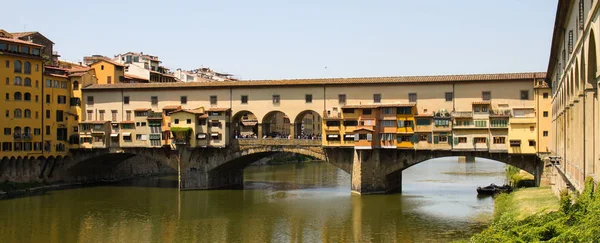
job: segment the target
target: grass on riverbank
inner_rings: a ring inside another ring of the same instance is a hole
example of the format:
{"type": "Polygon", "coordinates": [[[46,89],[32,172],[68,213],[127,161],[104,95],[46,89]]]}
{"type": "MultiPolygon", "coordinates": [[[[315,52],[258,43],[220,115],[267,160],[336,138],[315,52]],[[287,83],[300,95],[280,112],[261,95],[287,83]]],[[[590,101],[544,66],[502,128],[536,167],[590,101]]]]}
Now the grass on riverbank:
{"type": "Polygon", "coordinates": [[[547,195],[553,193],[541,188],[536,192],[534,187],[532,190],[522,189],[511,195],[502,195],[496,198],[496,210],[500,212],[487,229],[471,238],[470,242],[536,242],[540,241],[559,242],[600,242],[600,195],[600,190],[594,190],[593,180],[588,179],[584,191],[577,197],[564,194],[558,202],[558,211],[548,212],[551,208],[556,207],[557,202],[552,202],[547,195]]]}

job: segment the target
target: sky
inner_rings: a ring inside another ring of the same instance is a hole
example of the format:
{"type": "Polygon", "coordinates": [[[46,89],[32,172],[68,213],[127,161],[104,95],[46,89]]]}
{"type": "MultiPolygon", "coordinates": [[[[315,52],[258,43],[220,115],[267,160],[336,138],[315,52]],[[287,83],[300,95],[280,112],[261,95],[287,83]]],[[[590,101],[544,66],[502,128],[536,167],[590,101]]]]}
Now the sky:
{"type": "Polygon", "coordinates": [[[231,73],[242,79],[279,79],[339,77],[430,75],[547,71],[557,0],[509,0],[505,1],[451,0],[408,1],[404,0],[312,0],[296,1],[274,0],[210,0],[131,1],[33,0],[27,2],[27,11],[4,11],[0,16],[0,28],[11,32],[38,31],[56,43],[54,48],[65,61],[82,61],[84,55],[100,54],[111,57],[119,53],[134,51],[158,56],[165,66],[173,70],[180,68],[188,70],[200,67],[209,67],[217,71],[231,73]]]}

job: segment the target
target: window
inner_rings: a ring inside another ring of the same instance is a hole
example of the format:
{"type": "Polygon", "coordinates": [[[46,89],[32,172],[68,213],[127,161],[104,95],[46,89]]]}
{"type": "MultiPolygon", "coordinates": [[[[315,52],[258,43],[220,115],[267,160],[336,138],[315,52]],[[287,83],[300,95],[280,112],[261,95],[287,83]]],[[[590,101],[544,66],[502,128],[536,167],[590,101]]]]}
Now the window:
{"type": "Polygon", "coordinates": [[[66,96],[62,96],[60,94],[57,98],[58,105],[59,104],[66,104],[66,96]]]}
{"type": "Polygon", "coordinates": [[[46,110],[46,118],[49,119],[51,118],[51,115],[50,110],[46,110]]]}
{"type": "Polygon", "coordinates": [[[92,115],[93,117],[93,111],[91,110],[87,110],[87,114],[86,119],[87,121],[91,121],[93,120],[92,115]]]}
{"type": "Polygon", "coordinates": [[[117,120],[117,110],[112,110],[111,113],[111,120],[112,122],[116,122],[117,120]]]}
{"type": "Polygon", "coordinates": [[[141,122],[141,125],[142,127],[147,125],[147,123],[145,122],[141,122]]]}
{"type": "Polygon", "coordinates": [[[312,103],[312,94],[306,94],[305,97],[305,103],[312,103]]]}
{"type": "Polygon", "coordinates": [[[22,81],[21,77],[17,76],[14,78],[14,85],[22,85],[22,81]]]}
{"type": "Polygon", "coordinates": [[[132,120],[131,115],[131,110],[127,110],[126,113],[126,119],[127,121],[131,121],[132,120]]]}
{"type": "Polygon", "coordinates": [[[39,86],[39,82],[40,81],[36,80],[35,85],[36,88],[40,87],[39,86]]]}
{"type": "Polygon", "coordinates": [[[14,95],[14,99],[15,101],[19,101],[22,100],[22,94],[19,92],[15,92],[14,95]]]}
{"type": "Polygon", "coordinates": [[[11,128],[4,128],[4,135],[11,135],[11,128]]]}
{"type": "Polygon", "coordinates": [[[73,84],[73,90],[79,90],[79,83],[76,81],[74,81],[73,84]]]}
{"type": "Polygon", "coordinates": [[[529,98],[529,91],[527,90],[521,90],[520,93],[520,99],[523,100],[528,100],[529,98]]]}
{"type": "Polygon", "coordinates": [[[151,96],[151,105],[158,105],[158,97],[156,96],[151,96]]]}
{"type": "Polygon", "coordinates": [[[16,60],[14,62],[14,72],[17,73],[21,73],[22,71],[22,65],[20,61],[16,60]]]}
{"type": "Polygon", "coordinates": [[[419,137],[419,141],[427,141],[428,139],[428,135],[426,134],[420,134],[418,135],[419,137]]]}
{"type": "Polygon", "coordinates": [[[388,107],[384,108],[382,110],[383,115],[384,114],[394,114],[394,108],[388,107]]]}
{"type": "Polygon", "coordinates": [[[179,119],[175,119],[174,122],[175,124],[179,124],[179,119]]]}
{"type": "Polygon", "coordinates": [[[412,136],[408,135],[397,135],[397,142],[412,142],[412,136]]]}
{"type": "Polygon", "coordinates": [[[3,142],[2,145],[2,151],[11,151],[12,149],[12,143],[10,142],[3,142]]]}
{"type": "Polygon", "coordinates": [[[192,122],[191,121],[193,120],[189,119],[186,119],[186,124],[191,124],[192,122]]]}
{"type": "Polygon", "coordinates": [[[549,114],[548,111],[544,111],[543,113],[543,117],[548,117],[549,114]]]}
{"type": "Polygon", "coordinates": [[[46,86],[47,88],[51,88],[52,86],[52,80],[46,80],[46,86]]]}
{"type": "Polygon", "coordinates": [[[29,109],[25,109],[24,112],[24,117],[27,118],[31,118],[31,110],[29,109]]]}
{"type": "Polygon", "coordinates": [[[27,74],[31,74],[31,63],[26,61],[24,64],[24,73],[27,74]]]}
{"type": "Polygon", "coordinates": [[[135,111],[135,116],[137,117],[141,117],[148,116],[148,111],[135,111]]]}
{"type": "Polygon", "coordinates": [[[508,123],[508,120],[504,119],[493,119],[489,121],[491,122],[490,123],[491,127],[507,127],[508,123]]]}
{"type": "Polygon", "coordinates": [[[548,137],[548,131],[543,131],[543,135],[544,137],[548,137]]]}
{"type": "Polygon", "coordinates": [[[535,127],[534,126],[530,126],[530,131],[533,132],[535,131],[535,127]]]}
{"type": "Polygon", "coordinates": [[[5,81],[5,84],[8,85],[10,84],[10,79],[7,77],[5,81]]]}
{"type": "Polygon", "coordinates": [[[487,139],[486,137],[475,137],[474,139],[474,143],[486,143],[487,139]]]}
{"type": "Polygon", "coordinates": [[[124,96],[123,99],[123,103],[125,104],[129,104],[130,102],[130,97],[128,96],[124,96]]]}
{"type": "Polygon", "coordinates": [[[385,120],[381,121],[381,126],[386,127],[395,127],[396,125],[396,121],[390,120],[385,120]]]}
{"type": "Polygon", "coordinates": [[[412,107],[398,107],[397,110],[397,114],[412,114],[412,107]]]}
{"type": "Polygon", "coordinates": [[[20,52],[25,54],[29,54],[29,47],[27,46],[21,46],[21,48],[20,52]]]}
{"type": "Polygon", "coordinates": [[[31,87],[32,86],[31,81],[31,79],[29,78],[25,78],[23,84],[25,86],[31,87]]]}
{"type": "Polygon", "coordinates": [[[446,142],[447,144],[448,140],[448,136],[444,136],[440,135],[438,139],[440,143],[441,142],[446,142]]]}
{"type": "Polygon", "coordinates": [[[343,121],[343,125],[346,126],[357,126],[358,124],[358,122],[354,120],[350,120],[346,121],[343,121]]]}
{"type": "Polygon", "coordinates": [[[346,104],[346,94],[339,94],[338,97],[338,103],[341,104],[346,104]]]}
{"type": "Polygon", "coordinates": [[[363,115],[371,115],[372,114],[372,110],[370,109],[363,109],[362,112],[363,115]]]}
{"type": "Polygon", "coordinates": [[[100,121],[104,121],[104,118],[105,110],[99,110],[99,119],[100,121]]]}
{"type": "Polygon", "coordinates": [[[87,96],[87,104],[90,105],[94,105],[94,97],[92,96],[87,96]]]}
{"type": "Polygon", "coordinates": [[[274,95],[272,96],[273,104],[279,104],[280,102],[280,95],[274,95]]]}
{"type": "Polygon", "coordinates": [[[450,120],[440,119],[436,119],[434,120],[435,126],[449,126],[450,124],[450,120]]]}
{"type": "Polygon", "coordinates": [[[51,103],[51,97],[48,93],[46,96],[46,103],[49,103],[47,104],[51,103]]]}
{"type": "Polygon", "coordinates": [[[143,141],[149,140],[148,139],[148,135],[146,134],[136,134],[136,140],[143,141]]]}
{"type": "Polygon", "coordinates": [[[478,127],[487,127],[487,121],[481,120],[476,120],[475,122],[475,126],[478,127]]]}
{"type": "Polygon", "coordinates": [[[46,135],[50,135],[51,133],[50,126],[46,126],[45,129],[45,131],[46,135]]]}
{"type": "Polygon", "coordinates": [[[7,93],[5,95],[5,100],[8,100],[6,101],[10,100],[10,95],[11,94],[7,93]]]}
{"type": "Polygon", "coordinates": [[[431,119],[416,119],[416,125],[419,126],[430,126],[431,124],[431,119]]]}
{"type": "Polygon", "coordinates": [[[374,94],[373,97],[373,102],[376,103],[381,103],[381,94],[374,94]]]}
{"type": "Polygon", "coordinates": [[[409,93],[409,102],[413,103],[417,102],[417,93],[409,93]]]}
{"type": "Polygon", "coordinates": [[[187,96],[181,96],[180,99],[180,103],[183,104],[187,104],[187,96]]]}
{"type": "Polygon", "coordinates": [[[519,140],[510,140],[510,146],[513,147],[520,147],[521,141],[519,140]]]}
{"type": "Polygon", "coordinates": [[[326,126],[332,126],[339,127],[340,125],[340,121],[326,121],[326,126]]]}
{"type": "Polygon", "coordinates": [[[241,98],[241,104],[248,104],[248,95],[242,95],[241,98]]]}
{"type": "Polygon", "coordinates": [[[453,99],[453,93],[451,92],[446,92],[445,95],[445,100],[448,101],[452,101],[453,99]]]}
{"type": "Polygon", "coordinates": [[[111,84],[112,82],[112,76],[107,76],[107,84],[111,84]]]}
{"type": "Polygon", "coordinates": [[[15,109],[14,112],[14,116],[12,117],[17,118],[21,118],[22,116],[22,110],[20,109],[15,109]]]}
{"type": "Polygon", "coordinates": [[[35,128],[34,131],[34,135],[40,135],[41,133],[41,129],[39,128],[35,128]]]}
{"type": "Polygon", "coordinates": [[[570,55],[573,51],[573,30],[569,30],[568,35],[568,51],[570,55]]]}
{"type": "Polygon", "coordinates": [[[9,116],[10,111],[8,110],[6,110],[5,114],[6,115],[4,116],[8,118],[9,116]]]}
{"type": "Polygon", "coordinates": [[[549,94],[546,92],[544,93],[543,94],[543,99],[548,99],[549,98],[549,94]]]}
{"type": "Polygon", "coordinates": [[[482,100],[491,100],[491,92],[489,91],[486,91],[482,92],[482,100]]]}
{"type": "Polygon", "coordinates": [[[8,49],[8,45],[6,43],[0,42],[0,50],[4,51],[8,49]]]}
{"type": "Polygon", "coordinates": [[[467,138],[465,137],[458,137],[458,143],[467,143],[467,138]]]}

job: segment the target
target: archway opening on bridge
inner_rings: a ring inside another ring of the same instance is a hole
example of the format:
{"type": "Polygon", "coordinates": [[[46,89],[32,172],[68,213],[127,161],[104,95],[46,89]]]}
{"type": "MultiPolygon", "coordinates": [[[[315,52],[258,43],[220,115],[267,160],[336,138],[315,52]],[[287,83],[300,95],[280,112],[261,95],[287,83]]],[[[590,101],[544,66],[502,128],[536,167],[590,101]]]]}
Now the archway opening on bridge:
{"type": "Polygon", "coordinates": [[[291,125],[289,117],[284,113],[280,111],[272,111],[267,113],[263,119],[262,126],[263,138],[285,138],[287,139],[293,137],[293,134],[290,133],[291,129],[291,125]]]}
{"type": "Polygon", "coordinates": [[[231,124],[231,133],[235,138],[240,139],[255,139],[260,137],[261,135],[259,132],[259,125],[257,117],[253,113],[249,111],[240,111],[235,114],[232,119],[231,124]]]}
{"type": "Polygon", "coordinates": [[[294,121],[294,129],[295,139],[309,139],[316,140],[320,139],[321,133],[321,116],[316,112],[312,110],[306,110],[298,114],[294,121]]]}
{"type": "Polygon", "coordinates": [[[596,90],[597,82],[596,78],[597,76],[597,60],[596,45],[595,40],[594,31],[590,31],[590,36],[588,50],[588,75],[587,80],[590,85],[594,88],[594,92],[596,90]]]}

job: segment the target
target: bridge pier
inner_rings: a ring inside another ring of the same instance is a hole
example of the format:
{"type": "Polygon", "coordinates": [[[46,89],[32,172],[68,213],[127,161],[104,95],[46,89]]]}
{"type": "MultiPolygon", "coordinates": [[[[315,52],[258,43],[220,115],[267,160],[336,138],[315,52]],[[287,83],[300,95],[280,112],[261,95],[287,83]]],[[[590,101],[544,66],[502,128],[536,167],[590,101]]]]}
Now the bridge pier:
{"type": "Polygon", "coordinates": [[[351,187],[352,193],[359,194],[359,195],[389,193],[401,192],[402,174],[402,170],[393,170],[393,165],[397,163],[396,150],[376,149],[371,149],[367,150],[354,150],[354,156],[352,166],[352,178],[351,187]]]}

